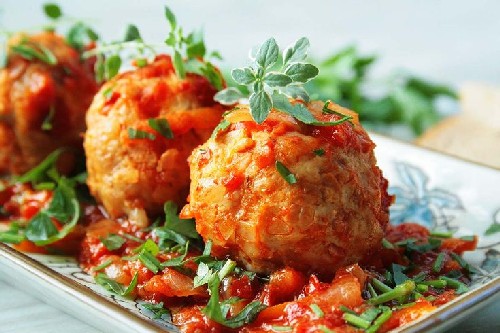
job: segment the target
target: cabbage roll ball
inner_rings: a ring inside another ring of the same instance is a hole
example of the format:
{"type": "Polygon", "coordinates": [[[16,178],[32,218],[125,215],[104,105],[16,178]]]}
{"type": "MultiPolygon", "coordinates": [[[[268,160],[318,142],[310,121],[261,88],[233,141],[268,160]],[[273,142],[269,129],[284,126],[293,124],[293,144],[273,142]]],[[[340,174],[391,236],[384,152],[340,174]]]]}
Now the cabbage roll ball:
{"type": "MultiPolygon", "coordinates": [[[[227,127],[194,151],[190,158],[191,182],[189,202],[183,209],[182,217],[195,217],[197,229],[204,239],[213,241],[213,252],[217,257],[231,256],[250,270],[261,273],[267,273],[284,266],[290,266],[305,272],[314,272],[326,277],[332,276],[339,267],[357,262],[380,246],[388,220],[388,208],[392,200],[387,191],[387,182],[377,165],[373,150],[375,146],[359,123],[355,113],[335,105],[329,105],[330,109],[342,114],[352,116],[352,121],[325,127],[306,125],[283,113],[273,110],[265,121],[259,125],[252,120],[247,105],[240,105],[225,117],[227,127]]],[[[339,115],[322,112],[323,102],[312,102],[305,105],[317,119],[323,121],[335,121],[341,119],[339,115]]]]}
{"type": "MultiPolygon", "coordinates": [[[[9,40],[6,66],[0,70],[0,173],[21,174],[37,165],[50,153],[59,147],[69,147],[77,151],[82,151],[82,134],[85,130],[85,114],[98,88],[94,78],[93,61],[82,61],[78,50],[74,49],[60,36],[52,32],[46,32],[35,35],[18,34],[9,40]],[[42,59],[31,56],[25,50],[37,52],[42,55],[42,59]],[[43,51],[48,54],[43,59],[43,51]]],[[[72,168],[74,161],[71,156],[59,160],[61,169],[67,171],[72,168]]]]}
{"type": "Polygon", "coordinates": [[[176,75],[170,56],[158,56],[153,62],[143,67],[119,75],[107,82],[96,96],[87,114],[87,130],[84,143],[87,160],[88,178],[87,183],[93,196],[105,207],[110,216],[114,218],[126,216],[134,223],[140,226],[148,225],[148,219],[162,212],[164,202],[171,200],[183,206],[189,190],[189,170],[187,159],[193,149],[207,140],[218,123],[224,110],[214,102],[213,97],[216,91],[205,77],[188,73],[185,79],[181,79],[176,75]]]}

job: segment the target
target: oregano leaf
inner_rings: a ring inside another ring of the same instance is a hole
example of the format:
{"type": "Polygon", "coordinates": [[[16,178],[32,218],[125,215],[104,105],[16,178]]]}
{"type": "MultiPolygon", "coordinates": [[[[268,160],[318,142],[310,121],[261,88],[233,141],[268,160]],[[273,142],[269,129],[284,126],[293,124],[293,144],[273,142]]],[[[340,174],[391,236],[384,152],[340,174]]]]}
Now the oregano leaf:
{"type": "Polygon", "coordinates": [[[255,82],[256,78],[255,75],[251,69],[247,67],[243,68],[237,68],[232,70],[231,75],[235,82],[242,85],[246,85],[255,82]]]}
{"type": "Polygon", "coordinates": [[[270,97],[266,91],[262,90],[261,91],[255,92],[251,95],[249,101],[250,107],[250,111],[253,118],[259,124],[263,122],[267,117],[272,107],[272,102],[270,97]]]}
{"type": "Polygon", "coordinates": [[[296,62],[300,62],[305,60],[307,56],[307,50],[310,44],[308,38],[303,37],[296,41],[294,45],[287,48],[283,53],[283,61],[285,66],[290,63],[296,62]]]}
{"type": "Polygon", "coordinates": [[[277,44],[274,38],[270,38],[264,42],[257,53],[256,57],[256,61],[262,68],[266,69],[274,64],[278,59],[279,49],[277,44]]]}
{"type": "Polygon", "coordinates": [[[315,66],[311,64],[303,63],[294,63],[286,68],[285,73],[287,75],[295,82],[300,82],[305,83],[318,75],[319,69],[315,66]]]}

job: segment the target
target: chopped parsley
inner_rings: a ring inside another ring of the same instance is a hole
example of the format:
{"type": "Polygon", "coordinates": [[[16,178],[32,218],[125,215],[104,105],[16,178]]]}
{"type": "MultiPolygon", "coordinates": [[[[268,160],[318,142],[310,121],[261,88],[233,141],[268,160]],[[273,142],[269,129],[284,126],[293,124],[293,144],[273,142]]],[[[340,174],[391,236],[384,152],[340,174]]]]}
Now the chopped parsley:
{"type": "Polygon", "coordinates": [[[289,183],[289,184],[293,184],[297,183],[297,180],[295,176],[284,164],[279,161],[276,161],[275,166],[280,175],[285,179],[285,181],[289,183]]]}

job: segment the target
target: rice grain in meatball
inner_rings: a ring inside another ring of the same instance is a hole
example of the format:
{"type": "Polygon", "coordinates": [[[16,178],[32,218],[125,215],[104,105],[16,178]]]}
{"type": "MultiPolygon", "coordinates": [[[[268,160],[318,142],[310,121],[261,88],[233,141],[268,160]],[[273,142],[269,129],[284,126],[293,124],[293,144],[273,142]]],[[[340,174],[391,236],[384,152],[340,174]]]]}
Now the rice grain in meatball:
{"type": "Polygon", "coordinates": [[[107,82],[97,94],[87,114],[87,129],[84,145],[87,158],[88,186],[97,200],[102,203],[110,215],[115,218],[126,215],[138,225],[146,225],[148,217],[161,213],[164,202],[172,200],[180,205],[184,204],[189,188],[189,170],[187,159],[193,148],[204,142],[210,135],[221,118],[224,109],[212,100],[216,91],[205,77],[188,73],[185,79],[178,79],[169,56],[158,56],[153,63],[119,75],[107,82]],[[168,138],[150,126],[150,119],[157,121],[167,120],[173,134],[173,138],[168,138]]]}
{"type": "MultiPolygon", "coordinates": [[[[229,255],[253,271],[267,273],[284,266],[290,266],[304,271],[318,273],[324,276],[332,276],[337,268],[357,262],[374,249],[379,248],[388,220],[388,207],[392,199],[387,193],[387,183],[376,163],[373,143],[359,124],[355,113],[332,104],[329,109],[353,116],[352,123],[346,122],[339,125],[322,127],[306,125],[285,114],[273,110],[267,119],[260,125],[251,120],[247,105],[240,105],[225,118],[231,124],[194,151],[190,158],[191,182],[189,204],[185,206],[182,213],[183,217],[195,217],[198,231],[204,239],[213,241],[213,253],[220,258],[229,255]],[[276,162],[282,163],[295,177],[297,183],[290,183],[277,171],[276,162]]],[[[334,121],[340,119],[339,115],[322,113],[323,102],[312,102],[306,106],[317,119],[323,121],[334,121]]]]}
{"type": "MultiPolygon", "coordinates": [[[[9,42],[9,51],[6,67],[0,70],[0,173],[23,173],[37,165],[50,153],[60,147],[70,147],[78,151],[82,151],[82,134],[85,130],[85,114],[99,86],[95,83],[92,61],[81,61],[79,51],[73,48],[60,36],[52,32],[46,32],[31,36],[22,34],[14,36],[9,42]],[[38,59],[27,59],[11,49],[20,45],[32,48],[45,48],[55,56],[56,63],[50,64],[38,59]]],[[[61,169],[69,170],[74,162],[70,159],[65,159],[66,163],[61,169]]]]}

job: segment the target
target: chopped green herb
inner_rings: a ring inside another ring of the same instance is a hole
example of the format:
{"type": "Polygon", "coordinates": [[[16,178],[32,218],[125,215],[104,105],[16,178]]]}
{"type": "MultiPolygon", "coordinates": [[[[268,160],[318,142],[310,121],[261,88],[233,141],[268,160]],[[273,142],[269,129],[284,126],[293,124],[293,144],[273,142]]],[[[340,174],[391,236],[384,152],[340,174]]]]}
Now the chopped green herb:
{"type": "Polygon", "coordinates": [[[374,288],[373,287],[373,286],[370,282],[367,287],[367,288],[369,292],[371,297],[374,297],[378,295],[374,288]]]}
{"type": "Polygon", "coordinates": [[[255,319],[259,312],[262,310],[267,307],[258,301],[254,301],[245,306],[241,312],[230,318],[226,318],[227,309],[223,309],[219,300],[219,288],[221,280],[219,278],[218,274],[214,274],[212,279],[208,283],[210,295],[210,298],[207,304],[202,310],[205,315],[212,320],[230,328],[237,328],[249,323],[255,319]]]}
{"type": "Polygon", "coordinates": [[[285,181],[289,183],[289,184],[293,184],[297,183],[297,180],[295,176],[284,164],[279,161],[276,161],[275,166],[280,175],[285,179],[285,181]]]}
{"type": "Polygon", "coordinates": [[[124,291],[124,289],[122,285],[114,280],[109,278],[106,274],[100,273],[98,273],[95,278],[95,282],[110,292],[118,295],[122,295],[124,291]]]}
{"type": "Polygon", "coordinates": [[[402,273],[406,270],[406,267],[396,264],[392,264],[391,266],[393,274],[393,280],[396,286],[397,285],[401,284],[404,282],[408,280],[409,280],[409,278],[406,274],[402,273]]]}
{"type": "Polygon", "coordinates": [[[152,272],[156,274],[157,273],[162,269],[162,266],[160,262],[151,252],[147,251],[141,251],[138,256],[138,258],[146,268],[147,268],[152,272]]]}
{"type": "Polygon", "coordinates": [[[42,123],[41,128],[44,131],[48,131],[52,130],[53,126],[52,122],[55,114],[55,109],[52,105],[49,111],[49,112],[42,123]]]}
{"type": "Polygon", "coordinates": [[[384,307],[385,308],[382,313],[378,318],[376,318],[372,325],[364,332],[368,333],[376,333],[383,324],[388,320],[389,320],[392,315],[392,311],[390,308],[384,307]]]}
{"type": "Polygon", "coordinates": [[[382,246],[387,249],[393,249],[395,248],[394,245],[385,238],[383,238],[382,241],[382,246]]]}
{"type": "Polygon", "coordinates": [[[35,183],[42,182],[47,179],[47,172],[51,169],[55,168],[55,164],[61,155],[66,149],[64,148],[60,148],[55,150],[51,153],[38,165],[21,176],[14,178],[15,181],[21,183],[29,183],[27,182],[35,183]]]}
{"type": "Polygon", "coordinates": [[[158,245],[151,239],[148,239],[138,247],[132,250],[133,254],[134,253],[148,252],[155,256],[160,252],[158,245]]]}
{"type": "Polygon", "coordinates": [[[325,150],[321,148],[315,150],[313,150],[313,153],[317,156],[321,156],[325,155],[325,150]]]}
{"type": "Polygon", "coordinates": [[[223,131],[228,128],[231,124],[228,120],[224,119],[216,126],[211,136],[212,139],[216,139],[219,132],[223,131]]]}
{"type": "Polygon", "coordinates": [[[138,273],[136,272],[129,285],[126,289],[124,286],[114,280],[110,278],[105,274],[101,273],[98,273],[95,278],[96,283],[100,285],[104,288],[110,292],[120,296],[126,296],[130,295],[135,288],[137,284],[138,278],[138,273]]]}
{"type": "Polygon", "coordinates": [[[11,222],[9,226],[9,230],[1,232],[0,233],[0,242],[3,242],[11,244],[18,244],[24,240],[25,240],[25,236],[21,228],[17,222],[11,222]]]}
{"type": "Polygon", "coordinates": [[[104,269],[112,264],[114,262],[110,259],[108,259],[104,261],[104,262],[97,266],[93,267],[92,271],[95,272],[97,272],[104,269]]]}
{"type": "Polygon", "coordinates": [[[393,290],[392,289],[376,278],[373,278],[371,283],[372,283],[375,288],[379,291],[383,293],[385,293],[393,290]]]}
{"type": "Polygon", "coordinates": [[[416,286],[416,290],[421,293],[426,292],[428,291],[429,287],[428,285],[421,284],[417,284],[416,286]]]}
{"type": "Polygon", "coordinates": [[[446,287],[447,286],[447,282],[443,280],[439,279],[441,280],[432,280],[419,282],[420,285],[431,286],[435,288],[441,289],[446,287]]]}
{"type": "Polygon", "coordinates": [[[322,318],[324,315],[324,313],[318,305],[313,303],[313,304],[310,305],[310,307],[314,313],[318,318],[322,318]]]}
{"type": "Polygon", "coordinates": [[[354,311],[343,305],[340,305],[339,309],[343,312],[346,313],[352,314],[357,316],[358,314],[354,311]]]}
{"type": "Polygon", "coordinates": [[[453,236],[453,232],[445,231],[434,231],[430,232],[430,234],[431,237],[444,238],[451,238],[453,236]]]}
{"type": "Polygon", "coordinates": [[[273,331],[278,332],[289,332],[293,331],[293,328],[289,326],[282,326],[272,325],[271,328],[273,331]]]}
{"type": "Polygon", "coordinates": [[[435,273],[439,273],[442,269],[444,265],[445,261],[445,253],[441,252],[437,257],[432,267],[432,268],[435,273]]]}
{"type": "Polygon", "coordinates": [[[368,303],[375,305],[381,304],[393,300],[398,299],[402,299],[406,297],[412,293],[415,289],[415,282],[411,280],[408,280],[403,283],[397,286],[392,290],[384,293],[375,297],[369,299],[368,303]]]}
{"type": "Polygon", "coordinates": [[[356,315],[354,315],[350,313],[344,313],[343,317],[346,322],[347,323],[353,326],[360,328],[365,329],[369,328],[371,323],[368,321],[356,315]]]}
{"type": "MultiPolygon", "coordinates": [[[[463,236],[459,238],[462,240],[469,241],[473,241],[475,240],[475,236],[463,236]]],[[[500,231],[500,228],[499,229],[500,231]]]]}
{"type": "Polygon", "coordinates": [[[468,291],[469,290],[467,286],[463,283],[455,279],[450,278],[445,276],[440,276],[439,279],[445,281],[448,287],[455,289],[455,293],[458,295],[462,294],[468,291]]]}
{"type": "Polygon", "coordinates": [[[114,86],[108,86],[102,93],[102,94],[106,101],[109,101],[113,95],[113,92],[114,86]]]}
{"type": "Polygon", "coordinates": [[[321,332],[326,333],[335,333],[335,331],[331,329],[324,325],[319,325],[318,328],[321,332]]]}
{"type": "Polygon", "coordinates": [[[121,296],[127,296],[131,294],[134,290],[137,285],[138,281],[138,272],[136,272],[133,277],[130,283],[127,287],[122,293],[121,296]]]}
{"type": "Polygon", "coordinates": [[[368,321],[371,323],[381,312],[382,310],[379,308],[369,308],[360,315],[359,316],[359,317],[368,321]]]}
{"type": "Polygon", "coordinates": [[[450,253],[450,254],[453,259],[463,268],[468,271],[469,274],[478,272],[477,271],[477,270],[468,263],[460,256],[457,254],[453,252],[450,253]]]}
{"type": "Polygon", "coordinates": [[[106,237],[100,239],[101,241],[107,249],[111,251],[116,250],[122,247],[122,246],[125,242],[125,240],[122,236],[114,234],[110,234],[106,237]]]}
{"type": "Polygon", "coordinates": [[[136,129],[132,128],[128,128],[128,135],[129,139],[143,139],[154,140],[156,139],[156,135],[152,133],[136,129]]]}
{"type": "Polygon", "coordinates": [[[148,122],[149,126],[160,134],[164,137],[168,139],[170,139],[174,138],[174,136],[169,124],[167,120],[165,119],[153,119],[153,118],[148,120],[148,122]]]}
{"type": "Polygon", "coordinates": [[[140,303],[139,302],[139,306],[152,314],[151,318],[156,320],[159,319],[170,321],[171,319],[171,312],[167,309],[164,308],[164,303],[162,302],[156,304],[144,302],[140,303]]]}
{"type": "Polygon", "coordinates": [[[42,61],[42,62],[52,66],[57,65],[58,61],[54,54],[49,49],[44,46],[40,44],[36,44],[26,40],[22,40],[19,44],[11,46],[11,52],[15,53],[26,59],[31,61],[36,60],[42,61]]]}

